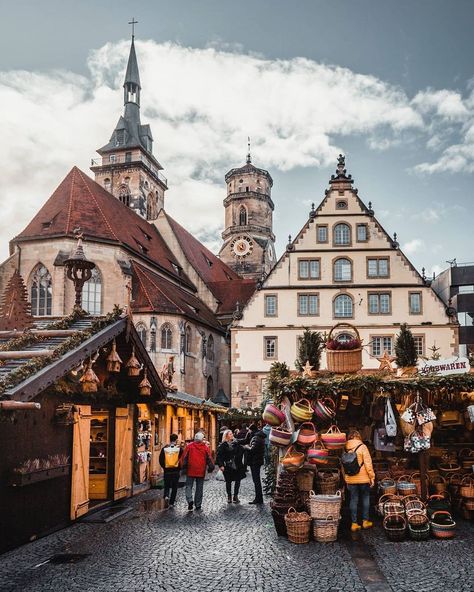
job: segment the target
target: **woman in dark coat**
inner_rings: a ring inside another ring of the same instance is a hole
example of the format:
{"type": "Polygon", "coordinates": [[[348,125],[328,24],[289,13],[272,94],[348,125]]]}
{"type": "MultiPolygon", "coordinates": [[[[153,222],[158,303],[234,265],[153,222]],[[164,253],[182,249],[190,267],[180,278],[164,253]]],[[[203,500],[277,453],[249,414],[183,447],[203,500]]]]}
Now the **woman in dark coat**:
{"type": "Polygon", "coordinates": [[[238,496],[241,479],[246,476],[246,472],[243,463],[244,448],[235,438],[231,430],[226,430],[223,435],[222,441],[217,450],[217,454],[216,463],[220,468],[223,473],[225,480],[228,499],[228,503],[240,503],[238,496]],[[234,487],[234,493],[232,498],[232,482],[235,482],[234,487]]]}

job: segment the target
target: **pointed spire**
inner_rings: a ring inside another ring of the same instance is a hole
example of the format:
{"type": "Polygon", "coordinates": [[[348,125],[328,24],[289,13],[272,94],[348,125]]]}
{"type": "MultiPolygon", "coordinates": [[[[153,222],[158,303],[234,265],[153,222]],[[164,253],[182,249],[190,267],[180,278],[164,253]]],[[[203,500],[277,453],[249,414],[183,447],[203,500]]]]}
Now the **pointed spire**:
{"type": "Polygon", "coordinates": [[[246,161],[247,164],[251,164],[251,147],[250,136],[248,136],[248,150],[247,154],[246,161]]]}
{"type": "Polygon", "coordinates": [[[127,68],[124,83],[124,87],[128,84],[133,84],[141,88],[139,72],[134,42],[134,35],[132,35],[132,39],[127,68]]]}

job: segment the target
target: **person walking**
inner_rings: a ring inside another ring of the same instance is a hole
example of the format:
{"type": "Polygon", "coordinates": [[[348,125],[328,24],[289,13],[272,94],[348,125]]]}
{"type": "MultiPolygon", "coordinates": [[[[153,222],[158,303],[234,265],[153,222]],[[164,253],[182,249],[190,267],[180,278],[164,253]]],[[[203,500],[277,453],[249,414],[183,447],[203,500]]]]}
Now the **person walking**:
{"type": "Polygon", "coordinates": [[[228,503],[241,503],[238,497],[241,480],[246,474],[243,462],[244,448],[237,440],[231,430],[226,430],[223,434],[222,441],[217,450],[216,464],[220,467],[225,479],[228,499],[228,503]],[[234,482],[234,493],[232,498],[232,482],[234,482]]]}
{"type": "Polygon", "coordinates": [[[261,471],[261,467],[264,463],[265,449],[266,434],[253,423],[249,428],[252,435],[251,438],[250,443],[247,448],[246,457],[246,463],[250,468],[255,490],[255,498],[248,503],[260,505],[264,503],[260,472],[261,471]]]}
{"type": "Polygon", "coordinates": [[[185,493],[188,504],[188,511],[192,512],[195,506],[195,510],[201,510],[203,495],[204,477],[205,479],[206,469],[211,473],[214,469],[214,464],[210,455],[209,448],[204,442],[204,434],[201,432],[197,432],[194,437],[194,441],[187,446],[182,457],[182,465],[186,473],[186,482],[185,493]],[[194,501],[193,498],[193,488],[195,484],[195,488],[194,501]]]}
{"type": "Polygon", "coordinates": [[[371,456],[367,447],[363,442],[360,432],[356,430],[351,430],[348,435],[348,440],[345,447],[345,453],[342,457],[342,464],[345,482],[350,495],[351,531],[359,531],[361,527],[358,522],[358,511],[359,501],[361,501],[362,507],[362,528],[366,529],[372,527],[373,523],[369,519],[370,497],[370,488],[374,486],[375,482],[375,474],[373,468],[371,456]]]}
{"type": "Polygon", "coordinates": [[[178,444],[178,434],[171,434],[170,439],[170,444],[162,448],[159,458],[159,462],[164,472],[164,499],[169,502],[169,507],[174,507],[177,493],[180,473],[180,462],[183,452],[182,448],[178,444]]]}

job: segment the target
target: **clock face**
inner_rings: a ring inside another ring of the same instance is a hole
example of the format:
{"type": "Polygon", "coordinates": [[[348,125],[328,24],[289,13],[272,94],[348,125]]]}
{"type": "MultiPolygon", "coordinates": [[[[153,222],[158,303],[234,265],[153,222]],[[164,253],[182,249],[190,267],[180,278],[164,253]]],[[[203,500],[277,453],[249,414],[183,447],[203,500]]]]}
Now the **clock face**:
{"type": "Polygon", "coordinates": [[[239,258],[244,258],[250,255],[253,249],[253,242],[247,237],[242,236],[238,236],[232,241],[231,245],[231,249],[234,255],[239,258]]]}

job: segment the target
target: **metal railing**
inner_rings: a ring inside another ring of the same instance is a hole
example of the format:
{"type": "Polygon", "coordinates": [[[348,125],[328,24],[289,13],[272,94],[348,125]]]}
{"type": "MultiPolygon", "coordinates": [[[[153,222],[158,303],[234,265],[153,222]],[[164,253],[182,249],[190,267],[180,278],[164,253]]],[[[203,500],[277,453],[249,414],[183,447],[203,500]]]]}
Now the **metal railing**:
{"type": "Polygon", "coordinates": [[[162,183],[167,187],[167,179],[155,165],[151,161],[151,160],[142,154],[122,155],[124,154],[118,155],[111,154],[100,158],[95,158],[91,159],[91,167],[126,163],[129,164],[133,164],[137,162],[143,162],[162,183]]]}

